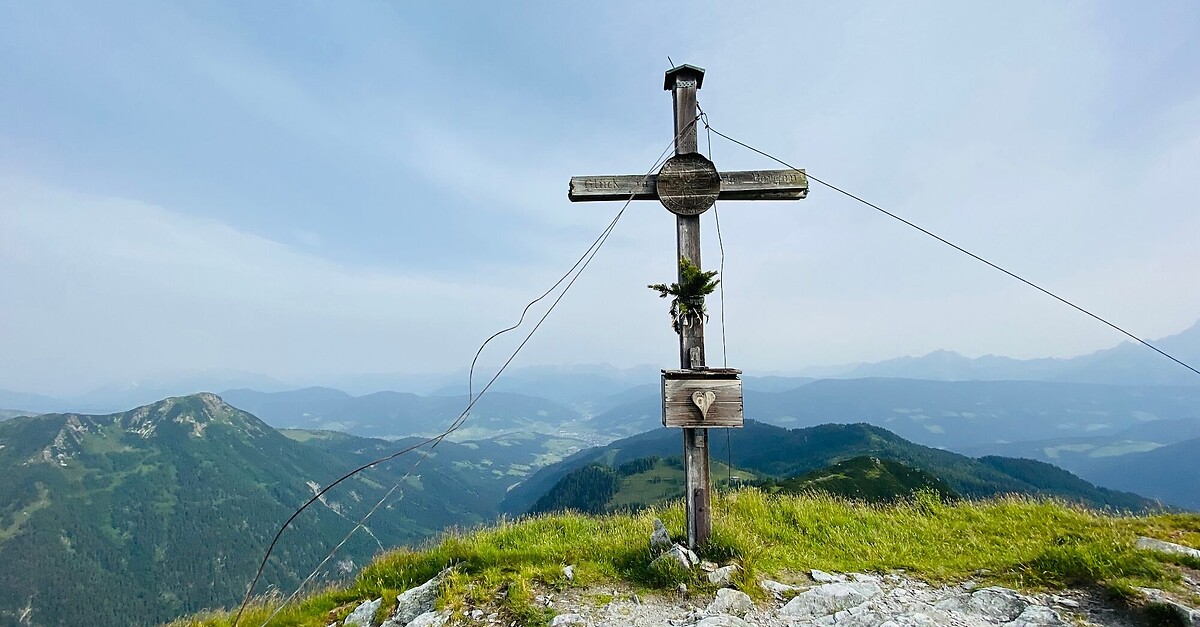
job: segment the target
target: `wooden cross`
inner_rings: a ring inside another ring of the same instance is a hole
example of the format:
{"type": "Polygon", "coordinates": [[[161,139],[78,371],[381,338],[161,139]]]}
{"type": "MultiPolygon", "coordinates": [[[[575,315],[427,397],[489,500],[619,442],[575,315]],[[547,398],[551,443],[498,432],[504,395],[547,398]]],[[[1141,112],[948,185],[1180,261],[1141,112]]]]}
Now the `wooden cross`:
{"type": "MultiPolygon", "coordinates": [[[[584,176],[571,178],[568,196],[571,201],[658,200],[677,217],[677,256],[700,267],[699,215],[715,204],[716,200],[797,200],[807,197],[808,181],[802,170],[780,170],[718,172],[712,162],[697,152],[697,92],[703,83],[704,69],[684,64],[669,70],[665,76],[664,89],[673,93],[676,154],[665,162],[657,175],[584,176]]],[[[709,462],[707,428],[683,428],[688,544],[691,549],[706,543],[711,533],[709,462]]],[[[705,371],[703,325],[701,321],[680,327],[680,367],[686,371],[705,371]]]]}

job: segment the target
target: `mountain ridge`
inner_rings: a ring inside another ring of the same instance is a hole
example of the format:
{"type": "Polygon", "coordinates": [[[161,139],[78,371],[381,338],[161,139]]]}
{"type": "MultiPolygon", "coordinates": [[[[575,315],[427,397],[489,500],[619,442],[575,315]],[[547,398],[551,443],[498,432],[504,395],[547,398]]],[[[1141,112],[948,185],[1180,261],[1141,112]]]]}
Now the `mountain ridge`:
{"type": "MultiPolygon", "coordinates": [[[[1011,493],[1054,495],[1081,501],[1094,506],[1136,510],[1153,509],[1157,504],[1140,496],[1097,487],[1055,466],[1032,460],[1007,460],[1003,458],[973,458],[913,443],[885,429],[867,424],[838,425],[829,424],[799,429],[789,429],[747,420],[744,428],[730,430],[730,448],[725,454],[734,467],[779,478],[791,477],[817,470],[854,457],[867,456],[898,461],[928,473],[945,482],[961,496],[976,498],[1011,493]]],[[[571,472],[595,462],[614,467],[640,458],[673,456],[679,454],[678,430],[663,428],[622,439],[601,447],[585,450],[541,469],[509,492],[500,506],[509,514],[525,513],[544,494],[571,472]]]]}
{"type": "MultiPolygon", "coordinates": [[[[0,422],[0,494],[0,564],[25,564],[22,569],[0,568],[0,624],[28,608],[34,624],[71,624],[80,615],[96,626],[161,623],[181,614],[238,601],[279,525],[318,490],[350,470],[414,441],[387,442],[344,435],[331,444],[306,444],[284,436],[256,417],[207,393],[171,398],[125,412],[104,415],[58,414],[16,418],[0,422]]],[[[534,455],[521,452],[520,442],[511,441],[482,448],[496,460],[479,460],[481,449],[446,441],[422,463],[422,473],[402,479],[414,460],[404,459],[378,465],[349,480],[294,520],[265,569],[263,585],[284,588],[297,585],[393,485],[401,487],[370,521],[369,533],[353,534],[334,560],[320,568],[320,579],[342,576],[383,548],[423,540],[448,526],[481,524],[494,517],[505,488],[527,471],[534,455]]]]}

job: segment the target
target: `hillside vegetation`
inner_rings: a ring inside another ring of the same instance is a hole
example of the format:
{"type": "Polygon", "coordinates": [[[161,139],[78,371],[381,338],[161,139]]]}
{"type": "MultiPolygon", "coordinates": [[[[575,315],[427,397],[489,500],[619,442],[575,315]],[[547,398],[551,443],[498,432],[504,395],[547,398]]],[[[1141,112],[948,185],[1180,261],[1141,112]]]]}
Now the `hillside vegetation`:
{"type": "MultiPolygon", "coordinates": [[[[53,414],[0,421],[0,586],[0,626],[27,619],[35,625],[74,624],[85,614],[90,625],[147,625],[240,599],[273,534],[296,507],[348,470],[413,443],[412,439],[389,443],[332,432],[290,431],[287,438],[260,420],[208,393],[168,399],[131,411],[108,415],[53,414]]],[[[352,536],[336,557],[322,568],[321,577],[342,577],[385,547],[424,540],[452,524],[476,525],[494,519],[506,488],[522,478],[553,447],[573,445],[550,438],[513,436],[463,444],[446,442],[400,485],[366,531],[352,536]]],[[[282,537],[260,585],[283,587],[296,585],[408,471],[412,459],[379,465],[353,478],[305,512],[282,537]]]]}
{"type": "MultiPolygon", "coordinates": [[[[896,461],[929,474],[944,482],[955,493],[968,498],[985,498],[1010,493],[1055,496],[1097,507],[1108,507],[1120,510],[1143,510],[1155,508],[1156,504],[1137,495],[1099,488],[1055,466],[1037,461],[994,457],[974,458],[916,444],[882,428],[864,424],[839,425],[831,424],[802,429],[788,429],[747,420],[744,428],[730,430],[730,450],[713,449],[712,458],[730,459],[733,466],[761,476],[783,479],[809,473],[857,457],[866,456],[896,461]]],[[[616,467],[640,458],[679,455],[679,431],[665,428],[616,441],[606,446],[584,450],[555,464],[547,465],[507,493],[502,506],[505,511],[515,515],[527,512],[562,479],[580,468],[598,463],[616,467]]]]}
{"type": "MultiPolygon", "coordinates": [[[[1142,534],[1200,547],[1200,515],[1111,516],[1054,501],[1012,497],[947,504],[927,492],[896,505],[870,505],[825,495],[768,495],[754,488],[718,496],[715,502],[713,538],[700,555],[715,562],[739,564],[743,569],[734,584],[751,595],[759,594],[757,579],[815,568],[832,571],[887,572],[904,568],[908,575],[935,582],[963,579],[986,571],[985,580],[1025,589],[1102,585],[1117,596],[1132,595],[1135,584],[1172,588],[1180,578],[1173,560],[1134,549],[1135,537],[1142,534]]],[[[455,567],[438,605],[461,614],[475,607],[501,612],[506,619],[529,625],[544,625],[554,612],[533,601],[542,590],[624,583],[639,589],[672,589],[680,582],[702,591],[707,584],[689,574],[653,569],[647,538],[657,515],[677,538],[685,525],[679,504],[664,509],[602,516],[563,514],[538,516],[467,532],[451,532],[423,550],[400,549],[381,555],[350,583],[306,597],[280,612],[269,624],[284,626],[323,626],[346,616],[360,601],[384,597],[377,617],[391,613],[397,593],[426,581],[447,566],[455,567]],[[564,577],[562,566],[575,565],[574,580],[564,577]]],[[[178,621],[176,627],[227,626],[232,615],[220,612],[178,621]]],[[[262,601],[243,618],[243,624],[259,625],[269,616],[274,606],[262,601]]]]}

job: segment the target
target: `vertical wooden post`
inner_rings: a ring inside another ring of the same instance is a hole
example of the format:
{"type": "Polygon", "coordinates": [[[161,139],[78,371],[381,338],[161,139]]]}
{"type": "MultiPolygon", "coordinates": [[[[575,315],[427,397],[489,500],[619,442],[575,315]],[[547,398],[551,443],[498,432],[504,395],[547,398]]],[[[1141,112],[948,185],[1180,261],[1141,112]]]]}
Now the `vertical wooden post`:
{"type": "MultiPolygon", "coordinates": [[[[708,429],[684,428],[683,435],[688,546],[693,549],[707,542],[711,534],[708,429]]],[[[697,152],[697,129],[694,123],[697,113],[697,94],[703,75],[703,70],[685,65],[667,72],[665,88],[671,90],[673,97],[677,155],[697,152]]],[[[683,369],[705,369],[703,321],[696,320],[690,324],[682,327],[680,335],[680,364],[683,369]]],[[[677,215],[677,256],[700,267],[700,215],[677,215]]],[[[684,280],[680,271],[679,281],[684,280]]]]}

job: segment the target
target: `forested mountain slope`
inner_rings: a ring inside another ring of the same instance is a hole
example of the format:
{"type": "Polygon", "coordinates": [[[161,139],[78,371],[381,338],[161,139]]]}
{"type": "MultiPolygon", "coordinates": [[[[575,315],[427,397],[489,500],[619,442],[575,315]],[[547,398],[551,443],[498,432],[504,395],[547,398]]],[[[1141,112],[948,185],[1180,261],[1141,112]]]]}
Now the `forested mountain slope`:
{"type": "MultiPolygon", "coordinates": [[[[293,510],[325,485],[369,458],[407,445],[340,435],[319,437],[309,433],[305,444],[284,436],[250,414],[230,406],[211,393],[169,399],[131,411],[101,416],[62,414],[15,418],[0,423],[0,590],[0,624],[11,622],[24,610],[33,624],[78,624],[83,615],[91,625],[146,625],[208,607],[229,605],[240,599],[272,536],[293,510]]],[[[485,459],[476,449],[444,441],[369,522],[371,534],[357,533],[326,567],[335,574],[353,569],[384,547],[421,540],[449,525],[474,525],[492,518],[505,487],[520,479],[522,471],[500,455],[519,456],[519,446],[495,444],[487,471],[460,462],[485,459]]],[[[415,458],[409,457],[374,468],[344,483],[300,516],[283,536],[260,585],[289,589],[297,584],[399,479],[415,458]]]]}

